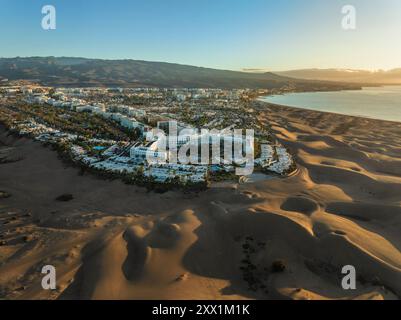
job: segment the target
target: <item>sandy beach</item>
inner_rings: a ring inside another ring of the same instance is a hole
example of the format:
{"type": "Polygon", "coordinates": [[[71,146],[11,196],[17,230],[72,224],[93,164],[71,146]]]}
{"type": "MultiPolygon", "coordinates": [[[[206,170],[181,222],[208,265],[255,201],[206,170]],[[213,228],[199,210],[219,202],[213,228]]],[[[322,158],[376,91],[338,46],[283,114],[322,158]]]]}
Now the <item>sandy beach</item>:
{"type": "Polygon", "coordinates": [[[176,191],[159,194],[115,180],[109,181],[87,174],[61,161],[55,152],[28,139],[9,136],[2,128],[0,133],[0,298],[11,299],[400,299],[401,293],[401,123],[382,121],[269,105],[259,112],[260,119],[270,126],[280,141],[292,151],[298,165],[298,172],[290,177],[256,181],[252,183],[217,186],[198,194],[176,191]],[[346,291],[341,288],[341,267],[352,264],[357,270],[357,290],[346,291]],[[57,289],[52,291],[42,290],[42,266],[51,264],[57,269],[57,289]],[[65,202],[54,200],[62,194],[71,194],[74,199],[65,202]],[[277,271],[271,267],[281,261],[286,269],[277,271]]]}

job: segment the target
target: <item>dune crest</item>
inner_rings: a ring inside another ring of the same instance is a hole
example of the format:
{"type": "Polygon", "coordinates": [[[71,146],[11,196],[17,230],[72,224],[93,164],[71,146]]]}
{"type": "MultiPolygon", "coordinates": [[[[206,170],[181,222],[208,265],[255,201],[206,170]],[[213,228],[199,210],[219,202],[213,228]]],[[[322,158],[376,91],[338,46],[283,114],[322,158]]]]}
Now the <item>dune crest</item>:
{"type": "Polygon", "coordinates": [[[256,181],[243,184],[233,183],[217,184],[207,191],[197,194],[170,192],[161,195],[117,181],[106,181],[89,174],[79,175],[78,170],[60,161],[54,152],[26,139],[17,139],[2,131],[0,135],[0,156],[10,160],[0,164],[0,190],[11,196],[0,198],[0,298],[21,299],[242,299],[399,299],[401,295],[401,237],[399,230],[401,223],[401,124],[269,105],[259,110],[259,118],[272,128],[278,138],[296,157],[298,171],[290,177],[256,181]],[[53,264],[58,270],[58,288],[52,292],[42,291],[40,268],[45,264],[53,264]],[[347,264],[355,266],[357,273],[357,291],[344,291],[341,286],[341,267],[347,264]],[[66,202],[54,201],[61,194],[73,194],[73,200],[66,202]]]}

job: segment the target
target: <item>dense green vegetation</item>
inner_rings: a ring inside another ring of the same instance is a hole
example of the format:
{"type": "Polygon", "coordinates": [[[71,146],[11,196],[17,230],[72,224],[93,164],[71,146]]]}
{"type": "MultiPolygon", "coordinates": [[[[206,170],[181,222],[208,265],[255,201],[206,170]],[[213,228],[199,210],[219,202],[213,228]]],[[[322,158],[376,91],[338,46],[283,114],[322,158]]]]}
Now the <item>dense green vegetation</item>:
{"type": "MultiPolygon", "coordinates": [[[[31,118],[38,122],[59,130],[88,138],[110,139],[119,141],[122,140],[136,139],[138,134],[136,131],[130,131],[119,126],[115,122],[106,120],[98,116],[86,113],[79,113],[57,108],[50,107],[46,105],[28,105],[23,103],[19,103],[12,107],[2,106],[2,108],[8,108],[8,111],[13,113],[13,119],[21,121],[31,118]]],[[[3,113],[7,111],[4,109],[3,113]]]]}

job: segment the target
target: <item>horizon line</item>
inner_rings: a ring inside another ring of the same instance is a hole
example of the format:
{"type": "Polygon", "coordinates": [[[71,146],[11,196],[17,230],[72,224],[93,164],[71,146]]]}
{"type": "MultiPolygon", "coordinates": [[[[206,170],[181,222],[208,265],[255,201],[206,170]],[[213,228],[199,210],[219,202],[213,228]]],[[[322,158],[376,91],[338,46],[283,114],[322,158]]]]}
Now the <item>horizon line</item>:
{"type": "Polygon", "coordinates": [[[154,63],[158,63],[173,64],[177,65],[195,67],[207,69],[211,69],[225,71],[241,72],[246,73],[266,73],[302,71],[309,70],[334,70],[343,71],[347,70],[358,71],[367,71],[372,73],[379,72],[387,72],[395,70],[401,69],[401,66],[386,69],[380,68],[369,68],[345,67],[307,67],[279,69],[275,70],[274,69],[262,68],[245,67],[238,69],[231,69],[198,65],[185,63],[165,61],[155,60],[147,60],[140,58],[137,59],[133,58],[102,58],[94,57],[72,56],[59,56],[45,55],[41,56],[35,55],[30,56],[0,56],[0,59],[15,59],[19,58],[23,59],[32,58],[65,58],[80,59],[91,60],[114,61],[136,61],[154,63]]]}

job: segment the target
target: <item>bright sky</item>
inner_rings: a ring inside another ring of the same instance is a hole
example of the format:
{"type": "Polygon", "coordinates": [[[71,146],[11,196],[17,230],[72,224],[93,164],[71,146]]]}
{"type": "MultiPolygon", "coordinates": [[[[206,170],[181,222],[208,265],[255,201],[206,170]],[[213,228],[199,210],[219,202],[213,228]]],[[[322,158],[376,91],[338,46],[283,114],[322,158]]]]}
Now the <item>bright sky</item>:
{"type": "Polygon", "coordinates": [[[315,67],[326,68],[387,69],[401,67],[401,0],[165,0],[44,0],[0,0],[0,57],[29,56],[74,56],[111,59],[134,59],[171,62],[224,69],[240,70],[245,68],[271,70],[284,70],[315,67]],[[57,29],[44,31],[41,27],[42,7],[48,4],[54,5],[57,13],[57,29]],[[347,4],[355,5],[357,21],[356,30],[343,31],[341,24],[343,16],[340,9],[347,4]]]}

